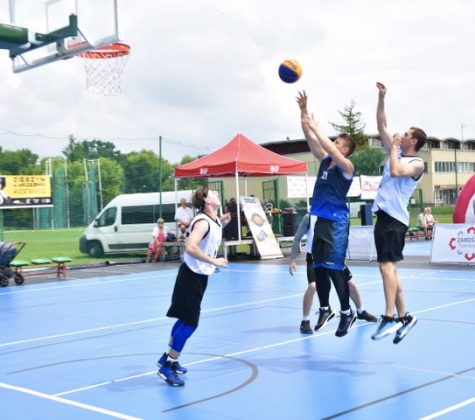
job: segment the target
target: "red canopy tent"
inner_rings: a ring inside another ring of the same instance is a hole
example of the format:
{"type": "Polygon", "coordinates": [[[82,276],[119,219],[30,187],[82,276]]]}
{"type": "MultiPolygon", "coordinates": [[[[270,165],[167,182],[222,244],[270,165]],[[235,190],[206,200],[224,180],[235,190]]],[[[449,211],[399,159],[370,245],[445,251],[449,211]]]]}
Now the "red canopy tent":
{"type": "Polygon", "coordinates": [[[192,162],[179,166],[175,168],[175,177],[180,178],[193,178],[226,177],[239,175],[244,176],[256,176],[285,175],[303,173],[307,173],[307,164],[304,162],[285,157],[268,150],[250,140],[242,134],[237,134],[234,138],[221,148],[207,155],[192,162]]]}
{"type": "MultiPolygon", "coordinates": [[[[175,178],[194,178],[227,177],[234,176],[236,181],[236,187],[237,197],[239,197],[239,187],[238,176],[267,176],[278,175],[303,174],[307,174],[307,163],[282,156],[266,149],[250,140],[242,134],[237,134],[234,138],[221,148],[207,155],[192,162],[179,166],[175,168],[175,178]]],[[[238,223],[240,226],[240,213],[238,210],[238,223]]],[[[241,239],[240,233],[239,229],[239,239],[241,239]]]]}

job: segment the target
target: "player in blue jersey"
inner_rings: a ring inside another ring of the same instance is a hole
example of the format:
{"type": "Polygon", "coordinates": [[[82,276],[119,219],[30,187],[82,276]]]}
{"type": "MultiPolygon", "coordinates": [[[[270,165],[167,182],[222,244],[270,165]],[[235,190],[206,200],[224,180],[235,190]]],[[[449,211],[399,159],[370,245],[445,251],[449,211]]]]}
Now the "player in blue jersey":
{"type": "Polygon", "coordinates": [[[346,195],[351,185],[354,174],[354,166],[348,158],[353,152],[355,148],[355,141],[349,134],[341,133],[333,143],[321,130],[313,117],[308,112],[307,106],[308,98],[306,93],[303,91],[298,93],[297,101],[301,111],[301,123],[304,134],[310,149],[315,157],[321,162],[314,189],[310,214],[317,217],[314,230],[314,237],[312,247],[312,255],[315,272],[317,293],[320,301],[320,313],[315,330],[322,328],[335,314],[329,303],[329,298],[331,285],[330,278],[336,290],[340,303],[340,321],[335,335],[339,337],[346,335],[356,319],[356,313],[350,308],[348,279],[345,275],[345,261],[348,244],[349,228],[349,210],[346,203],[346,195]]]}

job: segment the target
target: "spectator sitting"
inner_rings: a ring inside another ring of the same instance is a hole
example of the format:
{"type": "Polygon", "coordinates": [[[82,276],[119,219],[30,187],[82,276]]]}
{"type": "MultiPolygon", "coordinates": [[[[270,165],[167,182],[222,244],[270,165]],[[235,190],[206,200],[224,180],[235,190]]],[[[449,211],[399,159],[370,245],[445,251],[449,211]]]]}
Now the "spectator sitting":
{"type": "Polygon", "coordinates": [[[423,229],[426,241],[432,239],[432,236],[433,226],[436,222],[436,221],[433,216],[429,207],[427,207],[423,209],[423,211],[418,215],[417,227],[423,229]]]}
{"type": "Polygon", "coordinates": [[[185,240],[186,236],[186,231],[190,224],[193,218],[193,214],[191,209],[187,205],[186,199],[181,197],[180,202],[180,206],[176,209],[175,218],[177,225],[180,230],[178,240],[185,240]]]}
{"type": "Polygon", "coordinates": [[[164,224],[164,219],[160,218],[157,220],[157,224],[154,228],[152,234],[152,240],[148,247],[148,252],[146,262],[150,262],[153,257],[155,263],[157,261],[158,257],[162,255],[164,251],[164,243],[168,234],[168,232],[164,224]]]}

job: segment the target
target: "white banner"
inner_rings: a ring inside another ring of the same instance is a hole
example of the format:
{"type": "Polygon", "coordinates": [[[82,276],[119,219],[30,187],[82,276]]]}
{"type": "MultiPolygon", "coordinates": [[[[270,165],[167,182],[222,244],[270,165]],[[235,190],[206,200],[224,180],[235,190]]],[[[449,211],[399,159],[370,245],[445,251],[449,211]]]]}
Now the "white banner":
{"type": "MultiPolygon", "coordinates": [[[[307,178],[300,176],[287,176],[287,190],[288,198],[306,198],[306,194],[308,194],[308,197],[312,197],[314,187],[316,180],[316,176],[308,176],[307,178]],[[305,184],[305,179],[307,179],[307,187],[305,184]]],[[[348,192],[347,197],[359,197],[361,192],[360,187],[360,177],[354,177],[352,183],[348,192]]]]}
{"type": "Polygon", "coordinates": [[[240,197],[240,202],[248,224],[260,255],[262,259],[278,258],[283,257],[281,250],[259,200],[257,197],[244,197],[240,197]]]}
{"type": "Polygon", "coordinates": [[[352,181],[352,183],[349,190],[347,194],[347,197],[359,197],[361,193],[360,181],[360,177],[359,176],[355,176],[352,181]]]}
{"type": "Polygon", "coordinates": [[[376,196],[382,177],[383,176],[370,176],[360,175],[361,180],[360,184],[361,188],[361,199],[366,200],[374,200],[376,196]]]}
{"type": "Polygon", "coordinates": [[[461,263],[475,265],[475,224],[442,224],[436,223],[434,227],[432,248],[431,257],[431,263],[461,263]]]}
{"type": "Polygon", "coordinates": [[[315,176],[310,177],[294,176],[287,176],[287,190],[288,198],[306,198],[308,193],[308,197],[312,197],[314,185],[316,180],[315,176]],[[305,181],[307,178],[307,187],[305,181]]]}
{"type": "Polygon", "coordinates": [[[376,255],[375,248],[374,239],[373,226],[351,226],[350,228],[348,249],[347,252],[347,260],[355,260],[372,261],[376,255]]]}

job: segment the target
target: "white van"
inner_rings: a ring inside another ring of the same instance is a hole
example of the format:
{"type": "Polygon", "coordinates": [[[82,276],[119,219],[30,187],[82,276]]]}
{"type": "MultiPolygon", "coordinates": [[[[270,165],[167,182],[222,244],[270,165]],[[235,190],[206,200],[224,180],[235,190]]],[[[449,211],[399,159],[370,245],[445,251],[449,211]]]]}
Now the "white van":
{"type": "MultiPolygon", "coordinates": [[[[86,229],[80,240],[79,247],[81,252],[93,256],[99,256],[109,253],[121,253],[147,250],[148,245],[152,238],[152,232],[157,220],[160,216],[160,193],[138,193],[119,195],[109,202],[90,225],[86,229]]],[[[177,228],[175,220],[175,212],[180,199],[184,198],[191,203],[192,194],[191,190],[182,191],[162,192],[162,217],[165,221],[165,225],[169,232],[177,234],[177,228]]]]}

